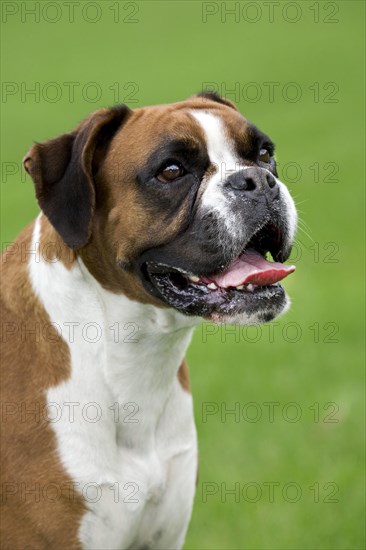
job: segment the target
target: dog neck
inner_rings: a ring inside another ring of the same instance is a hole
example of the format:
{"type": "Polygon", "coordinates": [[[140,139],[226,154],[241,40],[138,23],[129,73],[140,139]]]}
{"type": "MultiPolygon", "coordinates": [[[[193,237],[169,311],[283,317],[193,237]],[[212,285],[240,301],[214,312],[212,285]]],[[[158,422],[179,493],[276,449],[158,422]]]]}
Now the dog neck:
{"type": "MultiPolygon", "coordinates": [[[[111,401],[135,402],[137,395],[142,400],[146,399],[146,403],[139,403],[140,408],[151,407],[152,398],[157,407],[162,407],[177,380],[177,374],[192,336],[193,329],[199,319],[185,316],[169,308],[161,308],[131,300],[123,294],[118,295],[103,288],[87,269],[80,256],[75,256],[74,261],[67,266],[64,261],[46,261],[40,254],[39,261],[29,261],[29,271],[33,290],[46,311],[57,332],[62,335],[69,348],[72,370],[75,364],[81,377],[81,371],[100,369],[103,380],[111,395],[111,401]]],[[[37,250],[41,243],[44,223],[42,214],[36,220],[33,232],[32,250],[37,250]]]]}

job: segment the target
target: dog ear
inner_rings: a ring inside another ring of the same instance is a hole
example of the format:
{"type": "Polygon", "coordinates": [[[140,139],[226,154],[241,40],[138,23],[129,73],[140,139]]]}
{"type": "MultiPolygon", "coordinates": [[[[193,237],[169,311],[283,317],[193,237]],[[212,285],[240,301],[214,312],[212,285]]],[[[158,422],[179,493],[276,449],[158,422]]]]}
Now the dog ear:
{"type": "Polygon", "coordinates": [[[108,109],[102,109],[94,113],[80,124],[73,132],[67,133],[43,143],[35,143],[23,159],[23,165],[34,181],[37,200],[42,210],[67,245],[71,248],[80,248],[86,244],[90,238],[92,221],[95,205],[95,193],[93,175],[111,139],[122,123],[131,111],[127,106],[121,105],[108,109]]]}
{"type": "Polygon", "coordinates": [[[197,94],[196,97],[198,97],[220,103],[232,108],[237,111],[239,111],[238,110],[235,104],[231,101],[225,98],[223,98],[218,94],[216,92],[210,91],[204,91],[202,92],[197,94]]]}

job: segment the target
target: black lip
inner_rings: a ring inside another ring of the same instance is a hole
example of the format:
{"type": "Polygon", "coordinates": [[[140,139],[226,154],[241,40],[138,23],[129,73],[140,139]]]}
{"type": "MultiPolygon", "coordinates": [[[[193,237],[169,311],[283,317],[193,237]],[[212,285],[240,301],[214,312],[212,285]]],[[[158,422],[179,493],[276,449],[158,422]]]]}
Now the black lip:
{"type": "Polygon", "coordinates": [[[206,285],[190,283],[178,270],[163,273],[165,266],[148,264],[146,268],[150,285],[154,287],[154,294],[171,307],[187,315],[201,316],[208,319],[219,316],[225,317],[243,314],[256,316],[263,321],[268,321],[272,319],[284,308],[286,301],[285,291],[280,284],[257,287],[251,292],[247,290],[238,290],[234,288],[218,288],[214,290],[208,289],[206,285]]]}
{"type": "MultiPolygon", "coordinates": [[[[273,319],[284,307],[286,303],[286,296],[283,287],[279,284],[264,286],[258,286],[251,292],[246,289],[226,288],[209,289],[206,285],[193,283],[186,277],[191,273],[201,277],[216,274],[225,270],[234,258],[229,261],[211,264],[210,269],[201,270],[199,265],[193,266],[184,266],[184,259],[181,265],[174,267],[159,257],[154,260],[154,254],[140,263],[140,275],[146,290],[156,298],[168,305],[187,315],[194,315],[206,318],[233,316],[243,314],[248,316],[255,315],[258,320],[263,315],[264,320],[273,319]]],[[[256,229],[241,250],[251,247],[263,254],[270,252],[275,261],[285,261],[290,253],[290,247],[285,245],[285,239],[278,226],[268,222],[256,229]]]]}

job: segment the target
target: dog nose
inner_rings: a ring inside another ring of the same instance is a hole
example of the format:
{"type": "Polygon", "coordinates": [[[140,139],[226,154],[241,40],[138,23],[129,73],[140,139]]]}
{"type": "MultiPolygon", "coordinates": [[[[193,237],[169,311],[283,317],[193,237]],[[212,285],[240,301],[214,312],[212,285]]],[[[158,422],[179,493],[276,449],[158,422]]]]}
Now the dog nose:
{"type": "Polygon", "coordinates": [[[258,167],[250,167],[234,173],[235,174],[230,175],[226,181],[226,185],[239,192],[253,196],[260,194],[265,193],[273,198],[277,198],[279,195],[279,186],[274,176],[266,170],[258,167]]]}

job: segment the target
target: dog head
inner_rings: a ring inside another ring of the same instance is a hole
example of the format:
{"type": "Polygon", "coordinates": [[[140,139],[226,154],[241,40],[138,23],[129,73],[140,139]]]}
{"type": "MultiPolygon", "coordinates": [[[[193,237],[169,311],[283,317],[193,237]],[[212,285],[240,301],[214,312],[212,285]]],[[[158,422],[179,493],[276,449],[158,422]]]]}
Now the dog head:
{"type": "Polygon", "coordinates": [[[198,316],[218,322],[252,323],[269,321],[285,309],[289,299],[279,281],[295,269],[282,264],[289,256],[296,228],[296,210],[286,186],[278,180],[272,140],[241,115],[232,103],[213,94],[201,94],[183,102],[131,110],[124,105],[97,111],[80,124],[74,131],[44,143],[34,145],[24,159],[25,168],[33,178],[40,207],[67,246],[76,250],[94,277],[106,288],[116,293],[123,293],[135,300],[163,307],[172,307],[184,314],[198,316]],[[273,256],[274,263],[265,259],[267,252],[273,256]]]}

